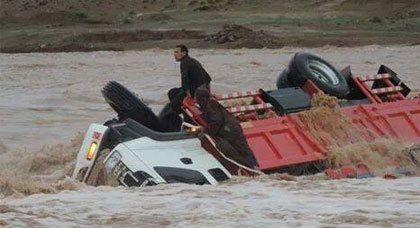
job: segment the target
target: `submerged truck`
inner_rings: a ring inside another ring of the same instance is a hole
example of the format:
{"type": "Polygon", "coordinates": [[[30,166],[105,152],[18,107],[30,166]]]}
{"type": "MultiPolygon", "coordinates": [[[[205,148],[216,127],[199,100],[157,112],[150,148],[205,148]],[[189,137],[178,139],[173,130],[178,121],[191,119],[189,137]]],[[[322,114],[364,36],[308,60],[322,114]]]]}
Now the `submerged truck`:
{"type": "MultiPolygon", "coordinates": [[[[86,134],[78,155],[76,165],[72,177],[87,182],[92,170],[98,162],[103,162],[107,173],[124,186],[145,186],[166,183],[216,184],[227,179],[234,175],[253,175],[257,173],[267,173],[286,172],[297,175],[324,172],[332,178],[340,178],[355,174],[363,174],[370,170],[361,164],[351,167],[329,167],[325,161],[329,158],[329,144],[317,135],[329,130],[318,126],[311,127],[306,124],[302,114],[311,108],[311,100],[320,93],[336,97],[340,115],[348,120],[351,125],[371,133],[355,138],[370,141],[376,137],[391,138],[416,145],[420,143],[420,97],[407,98],[411,90],[399,77],[397,73],[382,65],[375,75],[354,75],[349,67],[339,71],[326,61],[319,57],[308,53],[296,53],[291,60],[287,69],[283,70],[276,81],[277,90],[243,90],[214,96],[226,109],[239,120],[248,143],[258,163],[254,169],[244,167],[229,158],[220,151],[210,136],[199,137],[194,133],[198,126],[206,126],[200,110],[193,98],[189,97],[185,98],[182,105],[183,119],[168,113],[169,105],[165,106],[159,115],[155,115],[149,107],[136,95],[117,82],[109,82],[102,91],[105,99],[118,114],[118,118],[108,121],[104,124],[91,124],[86,134]],[[104,150],[110,151],[103,161],[97,159],[104,150]]],[[[420,166],[420,146],[415,146],[409,151],[412,162],[420,166]]],[[[348,143],[354,143],[355,137],[348,137],[348,143]]]]}

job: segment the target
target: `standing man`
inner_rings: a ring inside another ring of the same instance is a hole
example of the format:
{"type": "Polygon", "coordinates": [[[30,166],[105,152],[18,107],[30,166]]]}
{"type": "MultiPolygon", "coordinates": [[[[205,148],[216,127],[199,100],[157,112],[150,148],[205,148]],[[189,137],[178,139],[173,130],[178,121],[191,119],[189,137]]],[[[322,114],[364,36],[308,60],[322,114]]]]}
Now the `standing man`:
{"type": "Polygon", "coordinates": [[[204,85],[209,89],[209,86],[211,79],[209,75],[202,66],[196,59],[190,57],[188,53],[188,48],[184,45],[176,45],[174,52],[174,56],[176,61],[181,62],[180,66],[181,70],[181,88],[174,88],[169,91],[168,94],[169,99],[171,102],[174,110],[179,111],[183,100],[186,96],[194,96],[196,90],[199,86],[204,85]]]}
{"type": "Polygon", "coordinates": [[[194,96],[196,89],[200,86],[205,84],[208,88],[211,80],[209,75],[202,66],[196,59],[190,57],[188,53],[188,48],[184,45],[177,45],[174,51],[174,56],[177,62],[181,62],[180,67],[181,69],[182,89],[186,92],[188,96],[194,96]]]}

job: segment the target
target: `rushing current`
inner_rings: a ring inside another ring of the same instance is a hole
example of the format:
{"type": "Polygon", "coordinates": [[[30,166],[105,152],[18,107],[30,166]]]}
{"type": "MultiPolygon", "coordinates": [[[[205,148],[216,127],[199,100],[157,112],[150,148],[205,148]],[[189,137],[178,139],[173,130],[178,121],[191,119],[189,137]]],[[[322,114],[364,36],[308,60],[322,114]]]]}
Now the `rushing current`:
{"type": "MultiPolygon", "coordinates": [[[[71,172],[71,168],[85,131],[91,122],[102,123],[116,115],[102,97],[101,89],[106,82],[114,79],[138,94],[157,112],[167,102],[166,91],[180,84],[179,65],[174,61],[171,50],[155,50],[143,51],[74,53],[0,54],[0,226],[13,227],[299,227],[420,227],[420,177],[403,177],[393,180],[380,178],[329,180],[322,174],[297,178],[276,174],[259,177],[237,177],[215,186],[200,186],[181,184],[161,185],[139,189],[107,186],[94,187],[74,182],[67,177],[71,172]]],[[[288,48],[273,50],[191,50],[189,54],[199,60],[213,78],[212,87],[217,92],[235,91],[239,89],[274,88],[277,75],[286,67],[294,52],[307,51],[323,57],[339,69],[351,65],[354,74],[375,74],[382,63],[397,72],[407,85],[414,89],[420,89],[420,46],[395,46],[389,47],[369,46],[357,48],[342,48],[328,47],[313,49],[288,48]]]]}

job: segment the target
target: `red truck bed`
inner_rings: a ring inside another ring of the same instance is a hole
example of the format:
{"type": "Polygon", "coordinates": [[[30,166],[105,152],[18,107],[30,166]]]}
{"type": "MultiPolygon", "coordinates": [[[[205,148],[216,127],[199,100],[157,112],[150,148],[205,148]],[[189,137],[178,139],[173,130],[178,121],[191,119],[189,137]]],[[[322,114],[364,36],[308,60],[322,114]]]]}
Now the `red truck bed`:
{"type": "MultiPolygon", "coordinates": [[[[244,128],[244,132],[250,146],[253,151],[255,156],[259,163],[260,170],[270,170],[285,166],[317,161],[321,159],[326,159],[327,151],[326,145],[322,143],[307,129],[299,116],[301,114],[297,113],[281,117],[277,117],[253,121],[249,127],[244,128]]],[[[396,102],[377,104],[361,105],[346,107],[340,109],[343,116],[349,118],[356,127],[360,127],[368,129],[382,137],[393,138],[397,138],[405,142],[420,143],[420,99],[414,99],[410,100],[403,100],[396,102]]]]}
{"type": "MultiPolygon", "coordinates": [[[[274,115],[270,117],[261,119],[254,119],[243,122],[243,130],[249,145],[253,152],[259,164],[258,169],[269,172],[286,167],[325,160],[328,156],[328,143],[313,134],[332,133],[320,128],[315,128],[318,132],[314,132],[314,128],[310,129],[302,119],[302,111],[282,116],[274,115]]],[[[341,116],[347,118],[352,128],[359,129],[369,133],[363,136],[363,140],[371,140],[376,137],[395,138],[403,142],[420,143],[420,98],[406,99],[401,92],[399,86],[393,86],[388,79],[392,76],[386,75],[374,76],[384,79],[390,87],[383,89],[370,88],[365,81],[373,80],[369,78],[365,79],[355,77],[351,78],[370,101],[370,104],[355,105],[340,108],[341,116]],[[396,100],[390,101],[383,101],[385,96],[380,94],[391,91],[388,96],[396,100]]],[[[184,99],[184,110],[197,124],[206,125],[201,118],[201,113],[192,98],[184,99]]],[[[272,105],[261,101],[261,97],[256,97],[259,102],[258,106],[252,107],[250,105],[233,107],[226,109],[231,112],[249,112],[259,107],[270,112],[272,105]]],[[[258,93],[238,91],[240,92],[214,96],[220,101],[240,97],[247,97],[254,96],[258,93]]],[[[301,88],[308,94],[312,96],[321,91],[309,81],[301,88]]],[[[344,136],[343,141],[355,143],[355,139],[350,137],[347,140],[344,136]]]]}

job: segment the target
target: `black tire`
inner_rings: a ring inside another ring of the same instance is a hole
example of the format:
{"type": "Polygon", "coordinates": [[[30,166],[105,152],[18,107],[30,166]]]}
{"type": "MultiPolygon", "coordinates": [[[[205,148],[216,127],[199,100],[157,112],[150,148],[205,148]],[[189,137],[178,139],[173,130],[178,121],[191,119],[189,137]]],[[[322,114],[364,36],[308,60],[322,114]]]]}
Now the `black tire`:
{"type": "Polygon", "coordinates": [[[278,77],[276,83],[277,89],[292,87],[294,86],[289,82],[288,77],[289,73],[289,69],[287,68],[283,70],[278,77]]]}
{"type": "Polygon", "coordinates": [[[349,88],[345,78],[330,64],[326,61],[316,56],[309,53],[300,52],[296,53],[289,64],[289,74],[288,78],[289,82],[299,87],[303,86],[305,82],[309,79],[316,85],[324,92],[330,95],[335,96],[339,98],[344,98],[349,92],[349,88]]]}
{"type": "Polygon", "coordinates": [[[158,118],[149,107],[142,102],[140,98],[135,95],[122,85],[114,81],[110,81],[105,86],[102,91],[103,96],[108,104],[117,112],[120,120],[123,120],[127,118],[130,118],[147,127],[153,130],[157,131],[161,131],[161,125],[158,118]]]}

